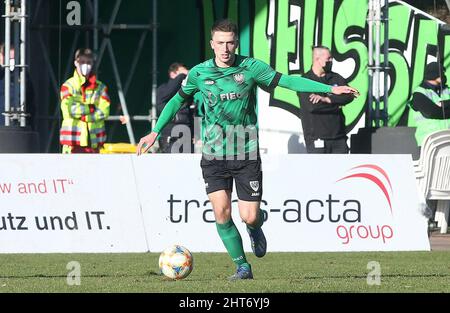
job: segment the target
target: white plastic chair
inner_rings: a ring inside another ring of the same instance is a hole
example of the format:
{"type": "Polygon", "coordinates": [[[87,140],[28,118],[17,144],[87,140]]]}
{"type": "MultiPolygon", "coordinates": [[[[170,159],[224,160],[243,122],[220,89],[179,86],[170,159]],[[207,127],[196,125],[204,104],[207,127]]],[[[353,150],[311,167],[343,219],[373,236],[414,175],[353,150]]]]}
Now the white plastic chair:
{"type": "Polygon", "coordinates": [[[434,132],[429,134],[423,139],[421,147],[420,156],[418,160],[414,161],[413,162],[415,172],[419,172],[423,170],[423,162],[429,152],[430,149],[436,144],[450,140],[450,129],[446,130],[442,130],[434,132]]]}
{"type": "Polygon", "coordinates": [[[420,158],[415,165],[415,170],[416,178],[421,195],[426,199],[433,200],[437,200],[437,207],[435,215],[435,220],[441,228],[440,233],[446,233],[447,231],[450,207],[450,130],[444,130],[428,135],[423,142],[420,158]]]}

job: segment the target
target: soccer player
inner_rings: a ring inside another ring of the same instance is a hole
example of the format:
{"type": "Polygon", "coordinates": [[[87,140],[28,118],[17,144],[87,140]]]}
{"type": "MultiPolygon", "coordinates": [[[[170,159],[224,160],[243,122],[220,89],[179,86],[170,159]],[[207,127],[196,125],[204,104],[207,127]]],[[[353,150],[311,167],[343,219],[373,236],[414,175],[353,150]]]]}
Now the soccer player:
{"type": "Polygon", "coordinates": [[[201,166],[207,194],[212,205],[215,217],[217,231],[237,269],[229,280],[253,279],[252,269],[245,256],[241,236],[231,217],[231,194],[234,180],[238,197],[238,206],[241,219],[247,226],[253,253],[258,257],[263,257],[266,252],[266,239],[262,230],[263,214],[259,204],[262,198],[262,174],[258,143],[256,97],[256,87],[261,86],[266,90],[279,86],[299,92],[316,92],[358,95],[357,89],[346,86],[330,86],[297,76],[284,75],[275,71],[268,65],[256,59],[235,54],[238,44],[238,32],[236,24],[227,19],[215,21],[211,31],[212,40],[210,41],[215,57],[192,68],[179,91],[166,105],[151,133],[141,138],[137,148],[137,155],[147,152],[154,143],[159,133],[173,118],[185,99],[197,92],[201,93],[203,97],[204,114],[203,121],[204,133],[201,166]]]}

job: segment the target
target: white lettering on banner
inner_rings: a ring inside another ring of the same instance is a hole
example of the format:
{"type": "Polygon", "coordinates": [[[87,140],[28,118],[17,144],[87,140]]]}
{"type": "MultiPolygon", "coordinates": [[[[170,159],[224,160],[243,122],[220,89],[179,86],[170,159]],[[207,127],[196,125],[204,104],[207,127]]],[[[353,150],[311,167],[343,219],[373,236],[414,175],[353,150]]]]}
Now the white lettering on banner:
{"type": "MultiPolygon", "coordinates": [[[[406,155],[344,155],[340,156],[316,155],[298,155],[272,156],[262,155],[263,167],[267,159],[278,167],[264,170],[264,192],[261,207],[265,212],[265,222],[263,226],[268,242],[268,251],[381,251],[404,250],[429,250],[426,218],[420,214],[411,159],[406,155]],[[317,176],[317,169],[326,174],[317,176]]],[[[150,250],[156,251],[173,242],[182,242],[193,251],[225,251],[215,229],[213,211],[204,191],[199,159],[192,160],[192,156],[170,156],[171,160],[151,157],[156,165],[150,166],[150,159],[134,159],[139,191],[143,205],[143,212],[150,250]],[[171,163],[177,163],[177,168],[183,168],[182,176],[171,163]],[[160,179],[149,182],[149,174],[160,179]],[[158,189],[157,193],[147,192],[158,189]],[[205,242],[205,233],[209,240],[205,242]]],[[[245,225],[241,223],[237,208],[237,197],[233,192],[232,211],[233,218],[241,234],[245,234],[245,225]]],[[[243,236],[245,250],[250,251],[250,244],[247,236],[243,236]]]]}

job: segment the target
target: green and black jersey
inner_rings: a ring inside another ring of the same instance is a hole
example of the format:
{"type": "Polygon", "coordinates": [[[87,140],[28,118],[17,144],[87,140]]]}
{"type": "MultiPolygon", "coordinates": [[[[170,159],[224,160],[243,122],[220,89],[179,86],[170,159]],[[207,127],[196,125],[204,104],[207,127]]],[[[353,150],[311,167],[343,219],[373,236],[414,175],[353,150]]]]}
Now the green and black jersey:
{"type": "Polygon", "coordinates": [[[203,130],[203,153],[216,156],[233,155],[253,152],[258,149],[258,133],[256,127],[257,121],[256,98],[256,86],[261,85],[265,87],[276,86],[281,75],[266,64],[255,59],[236,55],[233,66],[223,68],[216,66],[214,59],[207,60],[191,69],[179,92],[182,97],[186,98],[196,92],[200,92],[202,96],[204,109],[203,130]]]}
{"type": "Polygon", "coordinates": [[[258,150],[257,112],[256,105],[256,87],[260,86],[266,89],[280,86],[297,91],[322,92],[331,92],[331,86],[319,83],[297,76],[282,75],[263,62],[253,58],[236,55],[233,66],[224,68],[218,67],[213,59],[208,60],[192,68],[184,82],[179,92],[167,105],[158,121],[154,131],[159,132],[172,118],[184,99],[200,91],[203,99],[203,154],[219,157],[253,153],[258,150]]]}

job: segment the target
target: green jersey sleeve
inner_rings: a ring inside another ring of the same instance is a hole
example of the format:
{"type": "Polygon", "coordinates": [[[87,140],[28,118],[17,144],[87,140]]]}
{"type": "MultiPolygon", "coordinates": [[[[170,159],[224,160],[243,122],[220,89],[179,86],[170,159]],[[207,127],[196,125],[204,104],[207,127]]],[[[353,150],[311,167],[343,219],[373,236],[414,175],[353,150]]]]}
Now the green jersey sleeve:
{"type": "Polygon", "coordinates": [[[250,69],[257,84],[265,87],[269,87],[273,82],[275,77],[278,73],[266,63],[256,59],[251,59],[250,69]]]}
{"type": "Polygon", "coordinates": [[[281,75],[278,86],[299,92],[309,92],[330,93],[332,90],[332,86],[328,85],[318,82],[302,77],[298,76],[286,75],[281,75]]]}
{"type": "Polygon", "coordinates": [[[158,133],[160,133],[163,128],[174,118],[176,114],[180,109],[184,101],[184,100],[179,94],[175,94],[166,105],[160,115],[153,130],[151,131],[158,133]]]}
{"type": "Polygon", "coordinates": [[[198,91],[197,83],[198,71],[197,66],[194,66],[189,72],[186,78],[182,81],[182,85],[180,89],[179,94],[184,98],[191,96],[198,91]]]}

